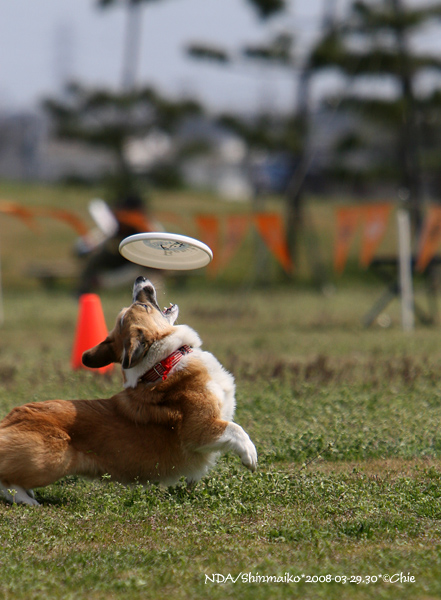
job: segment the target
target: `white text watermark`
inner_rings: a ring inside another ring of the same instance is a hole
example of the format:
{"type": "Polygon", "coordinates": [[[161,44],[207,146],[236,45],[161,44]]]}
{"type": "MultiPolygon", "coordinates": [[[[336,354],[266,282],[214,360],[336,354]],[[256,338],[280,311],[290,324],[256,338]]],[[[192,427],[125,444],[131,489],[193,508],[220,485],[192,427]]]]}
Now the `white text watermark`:
{"type": "Polygon", "coordinates": [[[311,584],[322,583],[352,584],[359,585],[366,585],[378,583],[387,583],[392,584],[401,583],[415,583],[415,577],[409,573],[405,573],[401,572],[392,574],[352,575],[327,574],[317,575],[311,575],[307,574],[295,575],[286,572],[278,575],[263,575],[258,572],[254,573],[248,572],[241,572],[234,575],[230,573],[226,574],[217,573],[205,574],[205,584],[247,583],[256,584],[294,584],[302,582],[311,584]]]}

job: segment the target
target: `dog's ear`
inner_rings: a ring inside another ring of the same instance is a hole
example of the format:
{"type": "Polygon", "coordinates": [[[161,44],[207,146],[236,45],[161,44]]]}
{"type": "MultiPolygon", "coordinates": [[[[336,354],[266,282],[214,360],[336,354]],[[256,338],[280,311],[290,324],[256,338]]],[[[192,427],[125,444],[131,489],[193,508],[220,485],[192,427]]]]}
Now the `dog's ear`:
{"type": "Polygon", "coordinates": [[[140,362],[147,352],[149,348],[149,345],[145,336],[142,330],[138,329],[135,336],[131,336],[124,341],[124,347],[122,361],[122,367],[125,369],[129,369],[135,366],[140,362]]]}
{"type": "Polygon", "coordinates": [[[85,366],[91,368],[98,368],[103,367],[115,362],[119,362],[119,358],[116,354],[113,340],[108,336],[104,341],[92,348],[84,352],[82,356],[82,361],[85,366]]]}

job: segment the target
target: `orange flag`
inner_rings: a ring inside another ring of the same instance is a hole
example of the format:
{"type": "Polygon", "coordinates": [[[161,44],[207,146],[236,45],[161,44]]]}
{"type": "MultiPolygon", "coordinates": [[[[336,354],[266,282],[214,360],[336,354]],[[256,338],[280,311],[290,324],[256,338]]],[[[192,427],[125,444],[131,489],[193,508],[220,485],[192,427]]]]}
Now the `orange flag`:
{"type": "Polygon", "coordinates": [[[257,228],[265,243],[281,264],[287,273],[292,273],[293,269],[293,265],[286,242],[285,229],[281,216],[277,214],[256,214],[254,218],[257,228]]]}
{"type": "Polygon", "coordinates": [[[246,234],[250,224],[250,219],[248,215],[232,215],[227,218],[226,224],[225,241],[224,239],[223,251],[220,260],[220,268],[224,268],[228,263],[239,247],[246,234]]]}
{"type": "Polygon", "coordinates": [[[35,220],[35,209],[31,209],[24,207],[17,203],[8,201],[2,201],[0,204],[0,212],[6,214],[12,215],[17,217],[23,221],[27,226],[35,231],[38,231],[38,226],[35,220]]]}
{"type": "Polygon", "coordinates": [[[419,249],[416,266],[416,270],[422,272],[427,266],[435,254],[441,242],[441,206],[432,206],[429,210],[426,218],[420,240],[419,249]]]}
{"type": "MultiPolygon", "coordinates": [[[[156,221],[159,221],[159,223],[165,222],[167,228],[170,225],[176,226],[179,232],[181,231],[187,235],[195,237],[197,233],[195,229],[195,224],[192,217],[187,216],[180,214],[169,212],[162,211],[154,214],[154,216],[156,221]]],[[[169,229],[165,230],[169,232],[169,229]]]]}
{"type": "Polygon", "coordinates": [[[79,235],[84,235],[87,233],[88,229],[84,221],[74,213],[70,211],[62,209],[43,208],[39,207],[28,208],[14,202],[5,201],[0,203],[0,212],[16,216],[22,220],[31,228],[38,231],[38,227],[34,217],[50,217],[64,221],[66,223],[75,229],[79,235]]]}
{"type": "Polygon", "coordinates": [[[49,217],[63,221],[68,225],[72,227],[80,236],[87,234],[88,228],[84,221],[78,216],[74,213],[70,211],[62,209],[42,208],[36,208],[34,213],[38,216],[49,217]]]}
{"type": "Polygon", "coordinates": [[[211,275],[214,275],[217,270],[219,261],[218,254],[219,236],[220,230],[218,217],[207,215],[200,215],[196,217],[196,221],[202,241],[208,245],[213,252],[213,259],[207,268],[211,275]]]}
{"type": "Polygon", "coordinates": [[[361,266],[367,268],[373,259],[374,255],[386,232],[389,216],[393,206],[389,204],[379,204],[377,205],[370,205],[360,208],[363,221],[363,229],[360,262],[361,266]]]}
{"type": "Polygon", "coordinates": [[[350,246],[355,236],[359,221],[361,209],[358,207],[342,207],[337,210],[336,217],[336,238],[334,254],[334,269],[338,274],[342,274],[346,264],[350,246]]]}

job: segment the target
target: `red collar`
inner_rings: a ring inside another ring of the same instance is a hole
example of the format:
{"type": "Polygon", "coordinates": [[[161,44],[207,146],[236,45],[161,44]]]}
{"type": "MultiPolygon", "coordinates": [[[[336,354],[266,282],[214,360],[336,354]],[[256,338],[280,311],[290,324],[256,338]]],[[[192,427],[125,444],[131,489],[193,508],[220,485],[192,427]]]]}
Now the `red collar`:
{"type": "Polygon", "coordinates": [[[183,356],[192,352],[192,349],[186,345],[183,346],[155,365],[138,380],[151,383],[156,381],[159,379],[166,380],[172,368],[180,361],[183,356]]]}

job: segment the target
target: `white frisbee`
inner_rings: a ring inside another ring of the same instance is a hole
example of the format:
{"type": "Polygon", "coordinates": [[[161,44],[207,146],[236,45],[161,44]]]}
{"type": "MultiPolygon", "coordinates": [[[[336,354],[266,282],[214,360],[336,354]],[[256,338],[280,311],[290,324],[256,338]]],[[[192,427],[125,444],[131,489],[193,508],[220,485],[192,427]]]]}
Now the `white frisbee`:
{"type": "Polygon", "coordinates": [[[178,234],[163,232],[156,232],[150,233],[146,232],[133,235],[126,238],[119,244],[119,250],[123,257],[132,262],[148,267],[169,270],[189,270],[204,267],[212,260],[213,254],[210,248],[202,242],[193,238],[178,234]]]}

